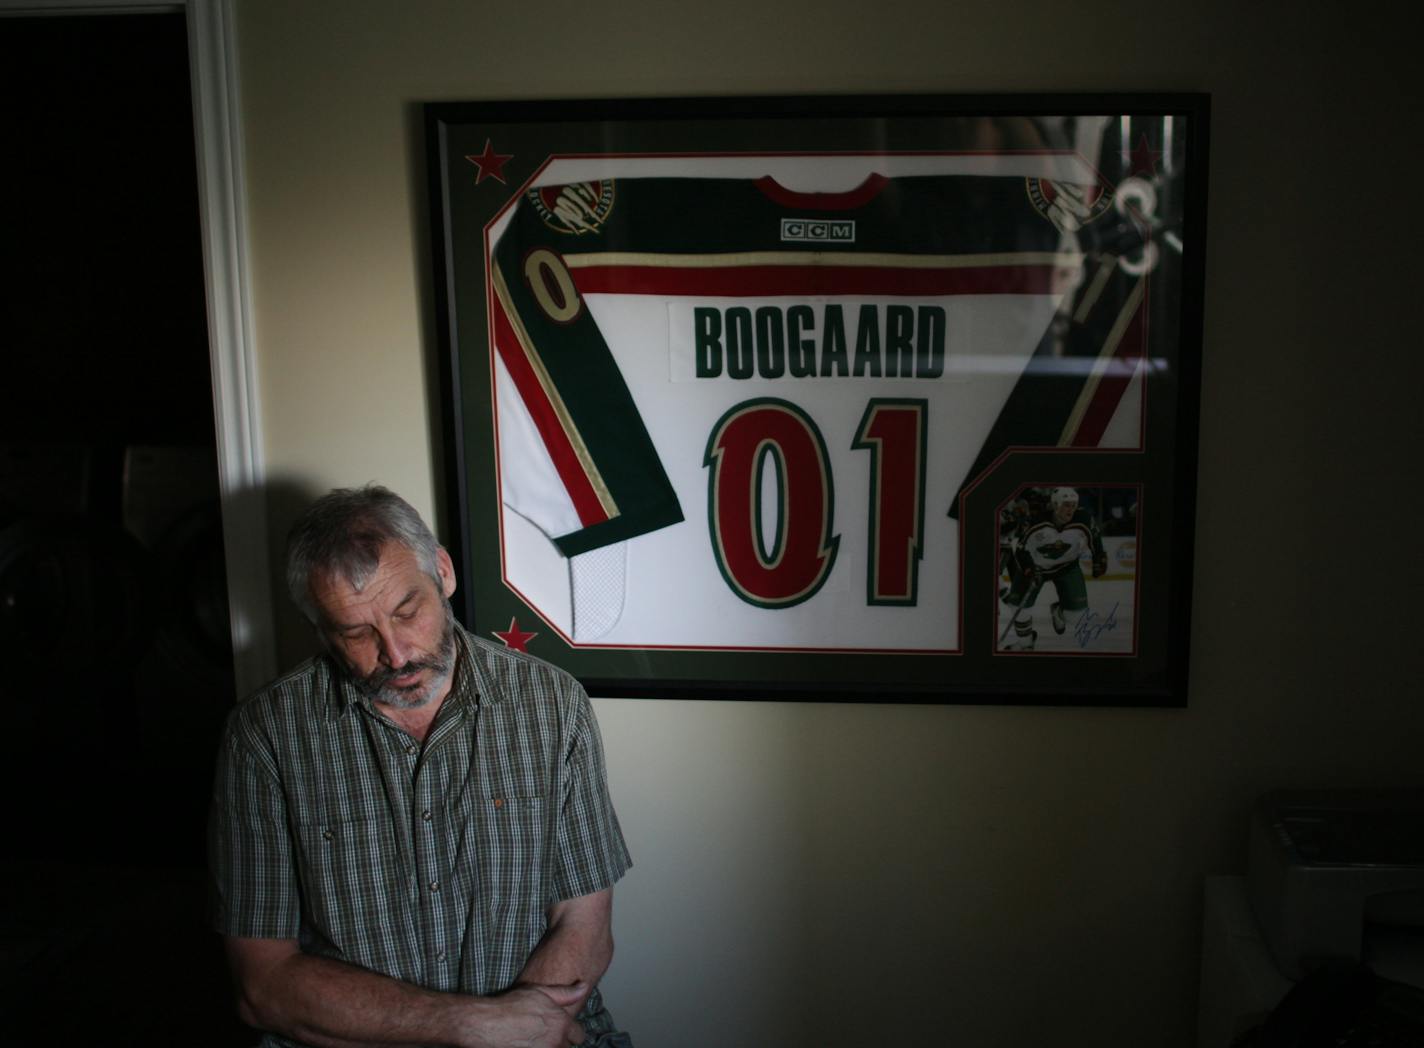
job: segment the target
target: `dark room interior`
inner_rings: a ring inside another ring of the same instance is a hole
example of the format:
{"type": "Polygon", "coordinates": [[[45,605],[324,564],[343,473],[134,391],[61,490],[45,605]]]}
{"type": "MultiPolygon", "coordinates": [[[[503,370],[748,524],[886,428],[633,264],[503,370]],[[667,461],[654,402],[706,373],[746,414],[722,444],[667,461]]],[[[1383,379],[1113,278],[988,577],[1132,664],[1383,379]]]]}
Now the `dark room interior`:
{"type": "Polygon", "coordinates": [[[6,1044],[222,1044],[245,1036],[234,1021],[216,938],[206,930],[203,824],[216,737],[233,692],[218,492],[185,24],[181,14],[0,19],[0,72],[7,101],[5,185],[3,410],[0,414],[0,648],[12,668],[4,686],[12,739],[29,740],[4,765],[8,844],[1,940],[6,1044]]]}

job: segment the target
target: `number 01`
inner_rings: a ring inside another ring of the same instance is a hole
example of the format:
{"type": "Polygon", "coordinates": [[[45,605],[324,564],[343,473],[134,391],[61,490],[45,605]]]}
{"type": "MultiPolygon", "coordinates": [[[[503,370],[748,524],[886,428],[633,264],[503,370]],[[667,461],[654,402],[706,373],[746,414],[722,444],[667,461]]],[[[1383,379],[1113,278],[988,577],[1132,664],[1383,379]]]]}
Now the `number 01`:
{"type": "MultiPolygon", "coordinates": [[[[779,608],[797,605],[815,594],[832,571],[840,538],[833,534],[833,477],[824,439],[814,421],[795,404],[775,398],[759,398],[736,405],[718,421],[709,438],[703,464],[709,468],[708,519],[714,555],[725,581],[740,598],[758,607],[779,608]],[[775,508],[765,505],[767,490],[774,492],[775,508]],[[768,539],[762,522],[775,521],[768,539]]],[[[876,398],[869,402],[851,447],[872,453],[868,506],[867,604],[912,605],[916,602],[918,567],[922,552],[927,402],[923,400],[876,398]]]]}

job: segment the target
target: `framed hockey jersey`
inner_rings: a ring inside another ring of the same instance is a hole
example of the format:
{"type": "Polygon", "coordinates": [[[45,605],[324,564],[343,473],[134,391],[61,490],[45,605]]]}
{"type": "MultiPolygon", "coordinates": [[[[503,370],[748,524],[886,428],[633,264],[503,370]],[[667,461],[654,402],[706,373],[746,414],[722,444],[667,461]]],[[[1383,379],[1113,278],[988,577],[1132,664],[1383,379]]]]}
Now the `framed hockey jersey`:
{"type": "Polygon", "coordinates": [[[458,611],[470,629],[568,668],[595,694],[832,700],[1178,704],[1185,700],[1201,305],[1207,100],[1202,96],[732,99],[441,104],[426,106],[447,465],[445,538],[459,569],[458,611]]]}

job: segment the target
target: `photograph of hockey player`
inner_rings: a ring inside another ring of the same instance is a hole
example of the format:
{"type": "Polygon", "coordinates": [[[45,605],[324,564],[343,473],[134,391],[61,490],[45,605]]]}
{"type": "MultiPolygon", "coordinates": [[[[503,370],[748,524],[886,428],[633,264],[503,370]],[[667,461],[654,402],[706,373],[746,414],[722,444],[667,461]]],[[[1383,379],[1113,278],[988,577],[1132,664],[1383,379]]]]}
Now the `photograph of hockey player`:
{"type": "Polygon", "coordinates": [[[1109,556],[1097,518],[1105,502],[1117,506],[1125,489],[1057,487],[1024,489],[1000,511],[1001,547],[997,652],[1130,653],[1134,648],[1135,570],[1135,541],[1115,540],[1115,571],[1109,576],[1109,556]]]}

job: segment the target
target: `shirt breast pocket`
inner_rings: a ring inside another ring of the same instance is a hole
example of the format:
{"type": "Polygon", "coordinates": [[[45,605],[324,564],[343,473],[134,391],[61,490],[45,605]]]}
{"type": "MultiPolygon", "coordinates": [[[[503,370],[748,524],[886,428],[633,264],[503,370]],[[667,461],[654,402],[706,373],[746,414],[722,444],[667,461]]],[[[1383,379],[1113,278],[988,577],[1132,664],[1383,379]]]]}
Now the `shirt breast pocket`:
{"type": "Polygon", "coordinates": [[[521,928],[538,930],[534,934],[542,934],[545,908],[549,901],[550,852],[553,846],[552,805],[545,796],[506,796],[484,799],[481,822],[484,828],[479,848],[479,867],[487,900],[497,924],[512,932],[521,928]]]}

